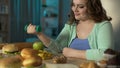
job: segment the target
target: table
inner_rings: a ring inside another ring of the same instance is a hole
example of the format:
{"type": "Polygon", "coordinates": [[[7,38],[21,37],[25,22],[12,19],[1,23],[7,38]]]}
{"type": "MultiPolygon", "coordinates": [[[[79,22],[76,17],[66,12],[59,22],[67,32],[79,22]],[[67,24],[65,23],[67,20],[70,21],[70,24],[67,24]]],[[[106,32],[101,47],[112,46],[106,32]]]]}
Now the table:
{"type": "MultiPolygon", "coordinates": [[[[67,64],[73,64],[79,66],[81,64],[79,63],[86,62],[87,62],[87,60],[75,58],[67,58],[67,64]]],[[[48,63],[53,64],[52,59],[48,60],[44,60],[44,63],[48,63]]]]}
{"type": "Polygon", "coordinates": [[[75,58],[67,58],[67,63],[63,64],[54,64],[52,61],[52,59],[48,60],[44,60],[43,63],[45,63],[47,68],[79,68],[80,64],[84,62],[88,62],[88,60],[81,59],[75,58]]]}
{"type": "MultiPolygon", "coordinates": [[[[54,64],[52,63],[52,59],[47,60],[43,60],[43,65],[46,65],[47,68],[79,68],[80,64],[84,62],[88,62],[88,60],[81,59],[75,58],[68,58],[67,61],[67,63],[63,64],[54,64]]],[[[22,42],[20,43],[14,43],[19,49],[20,50],[24,48],[32,48],[32,44],[34,43],[30,43],[22,42]]],[[[0,48],[1,49],[3,45],[3,43],[0,48]]]]}

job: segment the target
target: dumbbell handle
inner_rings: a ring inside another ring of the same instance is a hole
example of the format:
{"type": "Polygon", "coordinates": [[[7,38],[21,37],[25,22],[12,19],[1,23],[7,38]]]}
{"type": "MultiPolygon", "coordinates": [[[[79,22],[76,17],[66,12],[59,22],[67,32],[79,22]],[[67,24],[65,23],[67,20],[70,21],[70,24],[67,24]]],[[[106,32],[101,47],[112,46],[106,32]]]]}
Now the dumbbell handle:
{"type": "MultiPolygon", "coordinates": [[[[41,27],[40,26],[36,26],[35,30],[37,31],[35,32],[41,32],[41,27]]],[[[28,25],[25,25],[24,30],[27,31],[27,29],[28,25]]]]}

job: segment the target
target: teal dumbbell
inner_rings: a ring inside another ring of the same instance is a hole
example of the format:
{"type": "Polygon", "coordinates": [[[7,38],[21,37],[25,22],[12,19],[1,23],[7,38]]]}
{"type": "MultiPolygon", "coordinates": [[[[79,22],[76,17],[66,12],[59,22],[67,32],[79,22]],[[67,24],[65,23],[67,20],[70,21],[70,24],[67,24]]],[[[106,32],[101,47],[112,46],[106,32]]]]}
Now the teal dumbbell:
{"type": "MultiPolygon", "coordinates": [[[[41,27],[37,25],[35,29],[36,29],[36,32],[41,32],[42,31],[41,27]]],[[[25,31],[27,31],[27,29],[28,25],[27,24],[24,28],[25,31]]]]}

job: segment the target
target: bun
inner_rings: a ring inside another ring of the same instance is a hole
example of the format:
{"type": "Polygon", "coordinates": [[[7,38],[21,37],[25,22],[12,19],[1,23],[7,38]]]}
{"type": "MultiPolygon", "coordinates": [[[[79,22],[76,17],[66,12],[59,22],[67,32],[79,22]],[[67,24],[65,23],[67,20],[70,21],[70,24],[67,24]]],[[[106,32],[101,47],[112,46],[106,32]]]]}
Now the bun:
{"type": "Polygon", "coordinates": [[[7,52],[17,52],[18,51],[18,47],[17,47],[13,44],[7,44],[2,47],[2,52],[5,54],[7,54],[7,52]]]}
{"type": "Polygon", "coordinates": [[[30,66],[36,66],[34,67],[39,66],[42,64],[42,58],[38,56],[38,51],[31,48],[25,48],[21,50],[21,56],[25,59],[22,61],[22,65],[25,67],[30,66]]]}
{"type": "Polygon", "coordinates": [[[20,53],[23,58],[29,58],[38,54],[38,51],[31,48],[25,48],[21,50],[21,53],[20,53]]]}
{"type": "Polygon", "coordinates": [[[88,61],[90,62],[85,62],[81,63],[79,67],[82,68],[101,68],[93,61],[88,61]]]}
{"type": "Polygon", "coordinates": [[[42,58],[38,56],[33,56],[35,57],[26,58],[23,62],[23,64],[22,62],[23,66],[27,67],[28,66],[40,66],[42,63],[42,58]]]}
{"type": "Polygon", "coordinates": [[[0,60],[0,68],[21,68],[21,61],[19,57],[13,56],[12,57],[4,58],[0,60]]]}

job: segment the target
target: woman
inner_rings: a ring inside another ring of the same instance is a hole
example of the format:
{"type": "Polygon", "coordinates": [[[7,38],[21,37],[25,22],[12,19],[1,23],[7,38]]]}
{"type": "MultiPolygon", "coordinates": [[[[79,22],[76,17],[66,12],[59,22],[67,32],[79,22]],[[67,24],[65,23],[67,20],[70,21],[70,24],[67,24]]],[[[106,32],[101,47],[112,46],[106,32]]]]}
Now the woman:
{"type": "Polygon", "coordinates": [[[72,57],[84,59],[93,60],[101,60],[103,58],[103,54],[105,50],[109,48],[113,48],[113,38],[112,34],[113,34],[112,26],[110,22],[111,18],[107,17],[106,12],[102,6],[101,1],[99,0],[72,0],[71,9],[72,10],[68,21],[66,25],[65,23],[65,27],[64,27],[59,35],[56,40],[53,40],[44,35],[42,32],[37,32],[36,33],[35,28],[37,26],[30,24],[27,29],[27,33],[32,34],[36,34],[38,37],[44,44],[49,49],[53,52],[60,53],[58,52],[62,52],[64,56],[68,57],[72,57]]]}

